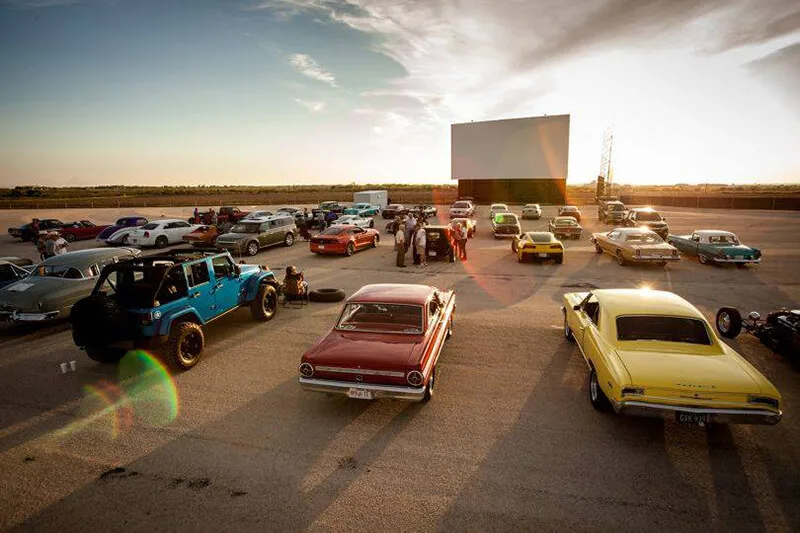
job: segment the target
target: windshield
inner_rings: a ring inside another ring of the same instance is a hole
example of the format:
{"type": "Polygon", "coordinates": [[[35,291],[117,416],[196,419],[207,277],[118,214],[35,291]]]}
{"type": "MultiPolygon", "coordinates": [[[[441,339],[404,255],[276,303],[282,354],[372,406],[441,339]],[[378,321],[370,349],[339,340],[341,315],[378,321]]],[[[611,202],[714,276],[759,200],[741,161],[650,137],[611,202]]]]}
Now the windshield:
{"type": "Polygon", "coordinates": [[[343,232],[346,231],[346,228],[338,227],[331,227],[319,234],[322,235],[338,235],[343,232]]]}
{"type": "Polygon", "coordinates": [[[555,219],[555,225],[558,226],[573,226],[577,225],[577,223],[574,219],[568,218],[563,218],[559,219],[555,219]]]}
{"type": "Polygon", "coordinates": [[[0,267],[0,282],[5,282],[15,280],[23,274],[21,270],[17,270],[10,264],[2,264],[0,267]]]}
{"type": "Polygon", "coordinates": [[[539,205],[537,204],[527,204],[523,207],[526,209],[539,209],[539,205]]]}
{"type": "Polygon", "coordinates": [[[392,204],[388,206],[387,209],[394,210],[402,208],[403,207],[399,204],[392,204]]]}
{"type": "Polygon", "coordinates": [[[234,233],[242,233],[244,234],[259,233],[259,229],[262,223],[239,223],[234,226],[231,231],[234,233]]]}
{"type": "Polygon", "coordinates": [[[739,243],[738,239],[732,235],[713,235],[709,237],[709,243],[713,245],[738,245],[739,243]]]}
{"type": "Polygon", "coordinates": [[[539,233],[535,234],[530,234],[530,236],[533,242],[540,243],[547,243],[551,242],[551,239],[550,234],[544,233],[539,233]]]}
{"type": "Polygon", "coordinates": [[[142,229],[147,230],[151,230],[156,229],[159,227],[159,223],[152,222],[142,226],[142,229]]]}
{"type": "Polygon", "coordinates": [[[661,221],[661,217],[657,212],[647,211],[642,211],[637,213],[637,221],[661,221]]]}
{"type": "Polygon", "coordinates": [[[467,202],[455,202],[452,207],[454,208],[463,209],[469,208],[469,203],[467,202]]]}
{"type": "Polygon", "coordinates": [[[660,244],[664,242],[662,238],[655,233],[651,232],[643,233],[629,234],[626,239],[626,242],[636,244],[660,244]]]}
{"type": "Polygon", "coordinates": [[[617,338],[621,341],[657,341],[676,342],[706,345],[712,345],[704,323],[700,320],[691,318],[663,316],[621,316],[616,319],[617,331],[617,338]]]}
{"type": "Polygon", "coordinates": [[[610,204],[605,208],[609,211],[620,211],[624,210],[624,206],[619,204],[610,204]]]}
{"type": "Polygon", "coordinates": [[[508,209],[506,205],[502,204],[495,204],[491,206],[491,210],[497,211],[500,210],[506,210],[508,209]]]}
{"type": "Polygon", "coordinates": [[[352,223],[355,219],[355,217],[351,216],[345,216],[338,218],[335,222],[335,223],[340,224],[347,224],[352,223]]]}
{"type": "Polygon", "coordinates": [[[70,279],[81,279],[83,276],[80,271],[72,267],[63,265],[40,265],[32,271],[31,276],[36,277],[50,277],[70,279]]]}
{"type": "Polygon", "coordinates": [[[506,214],[500,214],[495,217],[495,221],[500,224],[517,224],[517,220],[515,216],[506,214]]]}
{"type": "Polygon", "coordinates": [[[351,303],[346,305],[337,325],[337,329],[353,331],[374,331],[415,334],[420,334],[423,330],[423,306],[413,305],[373,303],[351,303]]]}
{"type": "Polygon", "coordinates": [[[575,207],[567,206],[561,209],[561,212],[576,212],[579,210],[575,207]]]}

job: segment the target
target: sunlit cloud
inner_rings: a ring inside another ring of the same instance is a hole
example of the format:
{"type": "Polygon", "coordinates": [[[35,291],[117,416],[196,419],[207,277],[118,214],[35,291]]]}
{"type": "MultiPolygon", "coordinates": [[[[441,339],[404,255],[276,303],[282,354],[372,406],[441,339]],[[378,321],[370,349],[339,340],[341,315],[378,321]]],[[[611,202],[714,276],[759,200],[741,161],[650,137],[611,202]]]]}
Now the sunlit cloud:
{"type": "Polygon", "coordinates": [[[296,71],[308,77],[328,84],[333,87],[337,87],[336,79],[334,75],[319,65],[313,58],[306,54],[297,53],[290,56],[289,62],[296,71]]]}
{"type": "Polygon", "coordinates": [[[326,107],[326,103],[322,101],[310,101],[298,98],[295,98],[294,101],[307,109],[312,113],[317,112],[323,111],[326,107]]]}

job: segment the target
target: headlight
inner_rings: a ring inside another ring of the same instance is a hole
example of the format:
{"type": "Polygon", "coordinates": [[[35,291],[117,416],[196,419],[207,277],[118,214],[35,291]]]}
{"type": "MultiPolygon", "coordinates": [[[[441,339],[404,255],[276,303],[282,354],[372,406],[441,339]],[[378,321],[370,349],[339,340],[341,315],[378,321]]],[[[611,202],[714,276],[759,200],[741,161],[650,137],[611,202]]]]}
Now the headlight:
{"type": "Polygon", "coordinates": [[[303,377],[310,378],[314,373],[314,369],[312,365],[308,363],[302,363],[299,368],[300,373],[303,377]]]}
{"type": "Polygon", "coordinates": [[[418,371],[415,370],[408,373],[407,378],[408,383],[413,386],[417,386],[421,385],[424,379],[423,375],[418,371]]]}
{"type": "Polygon", "coordinates": [[[644,389],[639,387],[624,387],[622,390],[622,396],[640,396],[644,395],[644,389]]]}
{"type": "Polygon", "coordinates": [[[779,400],[772,398],[768,397],[748,396],[748,403],[753,404],[760,405],[764,405],[778,409],[779,407],[779,400]]]}

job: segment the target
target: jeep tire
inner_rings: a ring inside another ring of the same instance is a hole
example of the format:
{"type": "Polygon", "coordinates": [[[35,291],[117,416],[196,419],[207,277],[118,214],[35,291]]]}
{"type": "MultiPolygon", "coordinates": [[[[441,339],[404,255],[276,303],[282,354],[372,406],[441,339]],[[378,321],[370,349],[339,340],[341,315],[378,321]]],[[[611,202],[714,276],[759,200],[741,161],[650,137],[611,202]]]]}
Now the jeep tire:
{"type": "Polygon", "coordinates": [[[197,364],[201,358],[204,346],[204,335],[201,326],[193,322],[187,322],[175,323],[171,329],[164,351],[164,357],[170,365],[179,370],[188,370],[197,364]]]}
{"type": "Polygon", "coordinates": [[[263,284],[259,286],[255,299],[251,303],[251,313],[254,319],[262,321],[268,321],[274,318],[277,306],[278,295],[276,289],[271,285],[267,284],[263,284]]]}

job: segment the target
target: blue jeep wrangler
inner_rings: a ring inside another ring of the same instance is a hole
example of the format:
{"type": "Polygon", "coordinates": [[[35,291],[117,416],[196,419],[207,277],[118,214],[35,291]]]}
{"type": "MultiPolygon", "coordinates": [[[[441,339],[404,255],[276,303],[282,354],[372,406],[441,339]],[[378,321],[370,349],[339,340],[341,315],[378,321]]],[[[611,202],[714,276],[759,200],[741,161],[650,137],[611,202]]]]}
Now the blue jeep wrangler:
{"type": "Polygon", "coordinates": [[[237,265],[228,252],[192,249],[173,249],[165,253],[105,266],[90,296],[76,302],[71,313],[73,340],[78,347],[85,349],[89,357],[97,362],[112,363],[119,361],[129,349],[160,349],[165,360],[180,371],[188,369],[199,363],[204,347],[203,325],[243,306],[249,306],[253,317],[261,321],[271,320],[276,312],[279,285],[272,271],[257,265],[237,265]]]}

